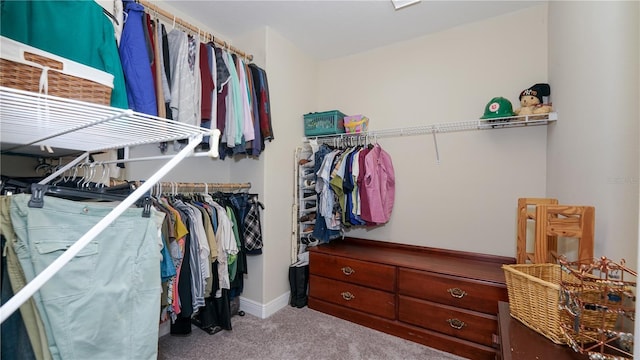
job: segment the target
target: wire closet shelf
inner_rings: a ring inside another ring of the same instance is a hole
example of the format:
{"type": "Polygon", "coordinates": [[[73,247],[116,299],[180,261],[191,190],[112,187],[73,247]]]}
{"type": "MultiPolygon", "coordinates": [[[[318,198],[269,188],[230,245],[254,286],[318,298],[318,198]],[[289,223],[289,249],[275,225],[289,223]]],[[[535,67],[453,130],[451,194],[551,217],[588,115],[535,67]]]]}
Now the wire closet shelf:
{"type": "Polygon", "coordinates": [[[41,156],[44,148],[52,156],[58,156],[65,151],[84,152],[80,156],[38,183],[43,186],[94,152],[139,145],[185,139],[189,140],[179,152],[168,157],[168,161],[157,170],[133,192],[116,206],[63,253],[4,304],[0,308],[0,323],[2,323],[111,223],[139,199],[150,191],[153,186],[183,160],[191,155],[206,135],[211,135],[211,149],[209,156],[216,158],[220,131],[216,129],[210,130],[132,111],[3,87],[0,87],[0,153],[14,152],[27,154],[36,150],[41,156]]]}
{"type": "Polygon", "coordinates": [[[545,125],[558,119],[557,113],[553,113],[503,117],[488,119],[478,119],[454,122],[448,122],[417,126],[398,128],[374,130],[358,133],[345,133],[328,135],[312,136],[307,136],[305,140],[316,139],[320,142],[327,143],[341,139],[381,138],[386,137],[394,137],[444,133],[451,132],[482,130],[488,130],[504,128],[545,125]]]}
{"type": "Polygon", "coordinates": [[[78,151],[95,152],[132,146],[191,138],[200,135],[210,135],[210,130],[154,116],[143,114],[126,109],[122,109],[4,87],[0,87],[0,120],[2,152],[28,152],[30,146],[48,150],[50,156],[56,156],[54,149],[70,149],[78,151]]]}
{"type": "Polygon", "coordinates": [[[486,119],[479,119],[455,122],[450,122],[427,125],[409,127],[377,130],[355,133],[346,133],[305,137],[302,142],[316,141],[320,144],[332,144],[335,146],[353,145],[374,142],[379,138],[390,137],[397,137],[419,135],[431,134],[433,138],[436,158],[436,162],[440,165],[440,156],[436,134],[442,133],[479,130],[487,130],[504,128],[545,125],[557,120],[557,113],[553,112],[551,113],[515,116],[486,119]]]}

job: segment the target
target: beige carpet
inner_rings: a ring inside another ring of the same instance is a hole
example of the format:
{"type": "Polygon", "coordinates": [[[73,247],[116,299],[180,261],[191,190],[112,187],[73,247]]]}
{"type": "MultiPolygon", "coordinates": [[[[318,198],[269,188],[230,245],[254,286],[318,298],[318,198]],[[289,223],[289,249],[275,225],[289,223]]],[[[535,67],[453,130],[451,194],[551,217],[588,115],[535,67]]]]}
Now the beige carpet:
{"type": "Polygon", "coordinates": [[[159,340],[159,360],[184,359],[244,360],[259,359],[309,359],[346,360],[357,359],[384,360],[388,359],[417,360],[458,360],[462,358],[374,330],[306,308],[298,309],[287,306],[267,319],[262,319],[248,314],[243,317],[235,316],[232,319],[233,330],[210,335],[195,327],[188,337],[163,336],[159,340]]]}

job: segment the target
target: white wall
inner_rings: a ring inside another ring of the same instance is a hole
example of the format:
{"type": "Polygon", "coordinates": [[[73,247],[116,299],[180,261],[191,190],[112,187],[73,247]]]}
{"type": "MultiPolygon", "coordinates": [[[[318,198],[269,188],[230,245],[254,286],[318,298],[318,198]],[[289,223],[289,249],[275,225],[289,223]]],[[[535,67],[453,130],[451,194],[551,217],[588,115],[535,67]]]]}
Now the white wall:
{"type": "Polygon", "coordinates": [[[265,206],[263,228],[265,239],[263,278],[265,286],[264,303],[268,303],[289,291],[289,287],[287,275],[290,257],[292,222],[292,211],[294,187],[294,150],[301,142],[303,131],[302,115],[312,107],[317,94],[314,85],[316,81],[316,63],[298,49],[290,42],[272,29],[268,27],[266,46],[266,68],[268,75],[272,114],[273,129],[275,137],[264,157],[265,174],[264,179],[265,189],[264,198],[265,206]]]}
{"type": "MultiPolygon", "coordinates": [[[[0,174],[7,176],[16,177],[28,177],[36,175],[34,170],[39,163],[36,157],[15,156],[5,155],[0,155],[0,174]]],[[[43,174],[37,174],[41,176],[43,174]]]]}
{"type": "Polygon", "coordinates": [[[563,204],[594,205],[596,209],[595,240],[595,255],[608,257],[616,261],[625,258],[631,268],[637,268],[638,215],[639,133],[638,101],[640,97],[639,84],[639,55],[640,37],[638,27],[638,2],[551,2],[549,6],[549,77],[555,88],[554,102],[560,117],[557,125],[549,128],[547,162],[547,195],[558,198],[563,204]]]}
{"type": "Polygon", "coordinates": [[[229,169],[231,181],[252,181],[252,192],[258,192],[265,208],[262,212],[262,223],[264,246],[262,255],[248,257],[248,274],[245,278],[245,287],[243,297],[262,306],[260,315],[265,316],[280,308],[289,299],[281,296],[289,291],[289,287],[287,275],[290,262],[289,252],[291,241],[293,196],[294,188],[294,150],[300,143],[303,131],[302,114],[313,105],[316,98],[315,86],[316,80],[316,64],[310,57],[304,54],[290,42],[271,28],[265,28],[257,32],[235,40],[234,44],[243,49],[251,49],[255,62],[266,70],[268,78],[272,123],[275,140],[266,144],[266,150],[257,160],[245,158],[233,161],[229,169]]]}
{"type": "MultiPolygon", "coordinates": [[[[207,157],[192,157],[184,160],[173,169],[161,180],[164,182],[198,182],[221,183],[229,182],[230,165],[230,161],[224,161],[207,157]]],[[[123,178],[127,180],[145,180],[164,164],[168,160],[155,160],[153,161],[133,162],[125,164],[126,169],[123,178]]],[[[130,158],[137,158],[163,155],[159,150],[157,145],[146,145],[134,147],[130,149],[130,158]]],[[[173,145],[169,145],[169,150],[165,153],[169,155],[177,154],[174,150],[173,145]]]]}
{"type": "MultiPolygon", "coordinates": [[[[259,194],[259,199],[264,202],[265,187],[264,183],[265,171],[264,167],[266,154],[272,151],[272,146],[276,143],[268,143],[266,146],[266,151],[257,158],[245,156],[227,160],[229,163],[229,182],[251,182],[251,193],[259,194]]],[[[256,304],[260,304],[264,303],[264,292],[265,286],[264,277],[265,257],[268,255],[265,254],[247,257],[247,273],[244,277],[244,286],[242,296],[243,299],[248,299],[256,304]]],[[[234,45],[252,54],[254,63],[264,69],[266,62],[266,29],[263,28],[249,34],[245,34],[242,38],[234,39],[234,45]]],[[[258,315],[255,311],[253,315],[258,315]]],[[[262,221],[264,222],[264,213],[262,221]]]]}
{"type": "MultiPolygon", "coordinates": [[[[518,96],[521,91],[538,82],[547,82],[547,6],[543,4],[529,9],[471,24],[349,57],[321,63],[318,78],[318,101],[316,111],[338,108],[348,114],[364,113],[370,118],[371,129],[384,129],[477,119],[481,116],[488,101],[497,95],[510,99],[515,107],[519,107],[518,96]]],[[[510,256],[515,256],[516,232],[516,209],[518,197],[541,197],[545,195],[546,163],[546,127],[529,127],[521,128],[439,134],[437,139],[441,161],[440,165],[436,164],[433,138],[429,135],[380,139],[379,143],[392,157],[396,174],[396,199],[390,223],[376,229],[348,231],[348,235],[394,242],[510,256]]]]}

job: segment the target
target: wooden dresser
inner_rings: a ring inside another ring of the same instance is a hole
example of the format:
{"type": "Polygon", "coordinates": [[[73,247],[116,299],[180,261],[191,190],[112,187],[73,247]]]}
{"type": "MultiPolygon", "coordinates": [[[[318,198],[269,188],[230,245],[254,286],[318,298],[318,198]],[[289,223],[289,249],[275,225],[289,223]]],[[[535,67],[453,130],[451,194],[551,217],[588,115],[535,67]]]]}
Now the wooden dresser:
{"type": "Polygon", "coordinates": [[[555,360],[588,360],[588,356],[577,353],[567,346],[554,344],[553,342],[542,335],[532,330],[510,315],[509,304],[505,302],[500,302],[498,319],[499,323],[499,336],[500,350],[498,359],[503,360],[542,360],[546,359],[555,360]]]}
{"type": "Polygon", "coordinates": [[[362,325],[470,359],[493,359],[497,356],[498,312],[498,301],[509,301],[501,264],[516,262],[513,258],[406,245],[362,239],[348,238],[337,240],[310,249],[309,307],[362,325]]]}

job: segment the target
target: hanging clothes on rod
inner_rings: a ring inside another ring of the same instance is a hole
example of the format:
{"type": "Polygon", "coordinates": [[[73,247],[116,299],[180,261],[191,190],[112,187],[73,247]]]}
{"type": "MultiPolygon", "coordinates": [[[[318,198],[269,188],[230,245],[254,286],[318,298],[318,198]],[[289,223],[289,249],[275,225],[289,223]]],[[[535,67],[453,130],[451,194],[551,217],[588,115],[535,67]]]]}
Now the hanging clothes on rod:
{"type": "Polygon", "coordinates": [[[343,146],[347,143],[336,143],[336,148],[325,144],[320,145],[312,155],[314,164],[313,170],[314,178],[310,183],[314,185],[309,191],[313,191],[317,196],[317,211],[311,237],[321,243],[325,243],[342,236],[344,229],[353,226],[375,226],[383,224],[389,221],[392,211],[395,198],[395,173],[390,155],[377,143],[367,145],[343,146]]]}
{"type": "Polygon", "coordinates": [[[260,254],[262,246],[258,212],[254,213],[258,220],[257,224],[253,222],[252,212],[254,208],[253,203],[259,203],[257,196],[245,192],[237,193],[224,193],[219,190],[226,188],[248,190],[251,184],[165,183],[160,184],[165,191],[159,190],[154,196],[154,206],[167,214],[163,230],[163,239],[171,255],[164,258],[166,263],[170,264],[164,277],[167,297],[163,297],[162,320],[171,320],[171,335],[185,335],[191,333],[191,323],[212,334],[224,329],[231,330],[230,316],[239,313],[238,309],[233,310],[232,304],[237,304],[243,289],[243,275],[247,273],[246,256],[260,254]],[[261,241],[258,245],[255,241],[256,237],[261,241]]]}
{"type": "MultiPolygon", "coordinates": [[[[219,149],[222,161],[228,156],[242,155],[259,156],[265,148],[265,142],[274,140],[271,122],[268,85],[266,72],[255,64],[250,63],[252,56],[240,51],[229,44],[200,29],[147,1],[141,1],[135,6],[144,6],[147,13],[146,19],[149,31],[147,45],[137,47],[141,57],[149,57],[151,70],[143,69],[144,73],[153,73],[156,101],[159,113],[163,112],[161,104],[164,104],[164,112],[167,118],[209,129],[219,129],[222,133],[219,149]],[[169,23],[165,24],[159,21],[159,16],[169,23]],[[154,48],[147,54],[143,49],[154,48]]],[[[206,136],[200,147],[206,150],[214,146],[206,136]]],[[[159,146],[162,153],[166,152],[169,144],[164,143],[159,146]]],[[[151,82],[147,81],[147,87],[151,88],[151,82]]]]}
{"type": "MultiPolygon", "coordinates": [[[[108,228],[90,243],[41,289],[41,296],[28,300],[37,313],[20,313],[31,321],[35,315],[46,330],[46,346],[33,350],[39,353],[49,351],[64,358],[71,356],[69,352],[89,356],[89,352],[107,353],[124,358],[131,355],[112,350],[114,346],[122,347],[122,342],[113,345],[106,333],[98,349],[81,345],[92,342],[83,337],[95,335],[95,313],[107,315],[101,322],[109,325],[102,328],[112,334],[130,334],[131,321],[142,327],[132,339],[136,344],[135,358],[154,358],[157,345],[158,308],[162,310],[162,320],[172,320],[171,333],[175,335],[189,334],[192,323],[211,334],[224,330],[232,330],[230,316],[243,313],[239,310],[239,297],[243,290],[243,276],[247,273],[246,256],[260,254],[262,246],[258,212],[251,216],[254,203],[260,205],[257,194],[248,194],[251,183],[188,183],[164,182],[156,185],[150,218],[140,216],[143,209],[130,208],[108,228]],[[81,334],[64,332],[68,328],[88,329],[81,334]],[[136,315],[111,317],[124,309],[136,315]],[[134,270],[124,271],[126,264],[138,264],[134,270]],[[71,309],[75,316],[69,317],[63,309],[71,309]],[[248,246],[249,236],[253,236],[252,245],[248,246]],[[135,261],[127,254],[135,252],[135,261]],[[163,186],[168,192],[157,192],[163,186]],[[161,285],[163,296],[158,297],[161,285]],[[258,236],[261,243],[253,241],[258,236]],[[257,219],[257,227],[252,222],[257,219]]],[[[76,239],[76,234],[85,231],[112,209],[112,204],[69,200],[43,195],[43,207],[29,207],[30,195],[0,196],[2,207],[2,236],[7,236],[11,253],[17,255],[8,258],[10,268],[21,268],[25,275],[24,280],[16,277],[20,272],[12,271],[10,280],[18,289],[46,267],[76,239]],[[40,253],[36,259],[26,255],[40,253]]],[[[126,182],[114,186],[133,189],[144,184],[140,182],[126,182]]],[[[34,339],[33,344],[42,343],[34,339]]]]}
{"type": "MultiPolygon", "coordinates": [[[[131,0],[123,0],[124,10],[126,19],[123,28],[119,46],[119,52],[124,74],[126,81],[127,96],[130,109],[139,112],[154,116],[158,116],[158,108],[156,100],[156,94],[151,64],[153,64],[153,55],[146,51],[148,49],[147,42],[153,40],[147,32],[147,24],[143,6],[131,0]],[[146,49],[141,52],[140,49],[146,49]]],[[[153,46],[153,42],[148,45],[153,46]]]]}

